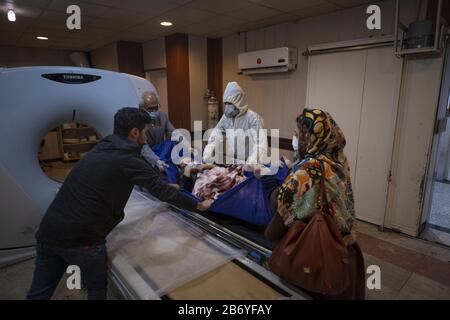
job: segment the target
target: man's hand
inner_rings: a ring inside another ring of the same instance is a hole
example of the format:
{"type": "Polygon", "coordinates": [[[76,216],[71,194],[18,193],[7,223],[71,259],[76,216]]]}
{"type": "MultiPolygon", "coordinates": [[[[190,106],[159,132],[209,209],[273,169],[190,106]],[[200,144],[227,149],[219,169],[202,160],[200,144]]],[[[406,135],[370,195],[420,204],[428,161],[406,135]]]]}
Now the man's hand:
{"type": "Polygon", "coordinates": [[[176,184],[168,184],[171,186],[177,189],[178,190],[182,189],[181,188],[180,185],[176,184]]]}
{"type": "Polygon", "coordinates": [[[207,211],[210,207],[213,204],[214,200],[208,199],[198,203],[197,205],[197,209],[200,211],[207,211]]]}
{"type": "Polygon", "coordinates": [[[164,172],[166,168],[170,167],[165,163],[165,162],[161,160],[157,160],[156,165],[161,172],[164,172]]]}

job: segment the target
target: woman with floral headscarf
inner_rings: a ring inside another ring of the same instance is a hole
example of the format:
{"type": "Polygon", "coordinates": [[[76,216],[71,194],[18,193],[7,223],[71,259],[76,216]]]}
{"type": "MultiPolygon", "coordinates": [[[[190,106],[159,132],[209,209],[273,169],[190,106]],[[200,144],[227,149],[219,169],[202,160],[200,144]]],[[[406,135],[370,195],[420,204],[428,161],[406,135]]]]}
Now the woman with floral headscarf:
{"type": "Polygon", "coordinates": [[[361,251],[356,242],[352,229],[355,217],[353,195],[347,159],[343,151],[346,143],[344,135],[332,117],[326,112],[319,109],[305,109],[297,119],[297,132],[299,140],[298,153],[298,160],[293,166],[291,171],[278,192],[278,203],[277,212],[265,232],[266,237],[272,240],[280,240],[295,220],[302,220],[307,222],[320,207],[321,180],[324,176],[324,202],[327,207],[327,212],[332,215],[333,219],[339,228],[349,251],[349,269],[351,281],[350,287],[342,294],[338,296],[326,296],[310,293],[313,298],[326,299],[330,298],[345,299],[364,299],[365,283],[364,263],[361,251]]]}

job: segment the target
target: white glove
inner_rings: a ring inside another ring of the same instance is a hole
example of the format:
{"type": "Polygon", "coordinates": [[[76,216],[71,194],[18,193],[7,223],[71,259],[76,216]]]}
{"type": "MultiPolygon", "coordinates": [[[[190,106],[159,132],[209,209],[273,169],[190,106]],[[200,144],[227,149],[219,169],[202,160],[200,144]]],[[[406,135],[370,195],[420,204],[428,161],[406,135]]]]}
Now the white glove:
{"type": "Polygon", "coordinates": [[[204,156],[203,159],[203,163],[211,164],[214,163],[215,159],[212,157],[204,156]]]}
{"type": "Polygon", "coordinates": [[[198,156],[198,154],[199,154],[197,149],[190,147],[189,152],[190,150],[190,153],[194,158],[198,156]]]}
{"type": "Polygon", "coordinates": [[[161,172],[164,172],[166,168],[170,167],[165,163],[165,162],[161,160],[157,160],[156,165],[161,172]]]}

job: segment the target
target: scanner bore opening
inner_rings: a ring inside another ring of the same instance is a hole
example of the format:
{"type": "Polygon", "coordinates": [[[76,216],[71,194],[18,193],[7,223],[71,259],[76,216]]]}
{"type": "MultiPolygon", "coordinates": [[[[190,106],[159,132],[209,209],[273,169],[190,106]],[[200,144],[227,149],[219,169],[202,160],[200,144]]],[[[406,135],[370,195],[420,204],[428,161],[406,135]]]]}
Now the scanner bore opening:
{"type": "Polygon", "coordinates": [[[38,158],[40,166],[46,175],[51,179],[57,182],[63,182],[72,169],[76,164],[80,160],[92,149],[101,138],[100,134],[92,127],[76,122],[67,122],[50,130],[42,139],[39,147],[38,158]]]}

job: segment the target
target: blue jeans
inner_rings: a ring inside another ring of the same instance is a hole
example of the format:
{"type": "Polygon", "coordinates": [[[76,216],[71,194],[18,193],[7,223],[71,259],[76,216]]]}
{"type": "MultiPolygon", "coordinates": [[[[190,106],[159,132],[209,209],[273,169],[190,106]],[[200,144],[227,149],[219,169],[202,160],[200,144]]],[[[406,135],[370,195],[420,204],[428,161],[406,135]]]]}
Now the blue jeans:
{"type": "Polygon", "coordinates": [[[41,300],[50,299],[69,265],[75,265],[79,267],[81,272],[81,277],[87,288],[89,300],[102,300],[106,299],[107,282],[107,254],[105,245],[92,246],[73,248],[64,248],[38,243],[36,247],[36,251],[35,268],[32,283],[27,295],[27,300],[41,300]]]}

